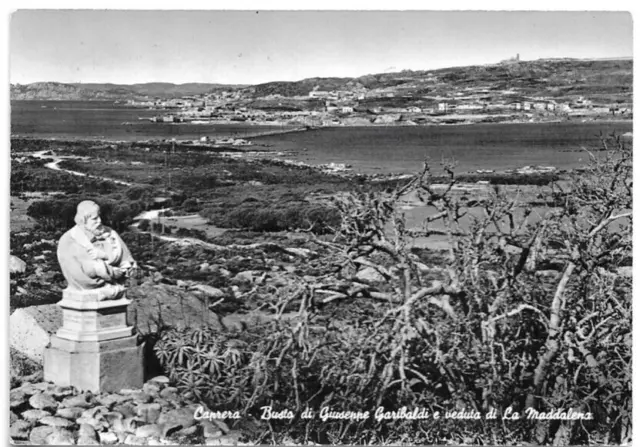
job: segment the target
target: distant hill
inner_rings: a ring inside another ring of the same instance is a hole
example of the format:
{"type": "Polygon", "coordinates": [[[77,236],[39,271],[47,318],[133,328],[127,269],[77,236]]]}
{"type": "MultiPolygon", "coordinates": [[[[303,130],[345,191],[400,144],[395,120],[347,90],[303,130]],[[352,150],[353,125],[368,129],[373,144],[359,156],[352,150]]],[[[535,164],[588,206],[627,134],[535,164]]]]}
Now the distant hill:
{"type": "Polygon", "coordinates": [[[89,83],[85,84],[73,83],[69,84],[54,82],[40,82],[25,85],[11,84],[11,100],[120,100],[153,98],[157,97],[170,98],[203,94],[221,89],[232,89],[244,86],[238,85],[232,85],[201,83],[174,84],[170,83],[148,83],[127,85],[104,83],[89,83]]]}
{"type": "Polygon", "coordinates": [[[542,60],[477,66],[457,67],[425,71],[407,71],[366,75],[356,78],[312,78],[294,82],[273,82],[247,87],[243,91],[256,98],[270,94],[288,97],[308,95],[312,90],[338,90],[351,91],[355,88],[363,88],[367,90],[384,89],[396,94],[410,96],[426,94],[437,95],[450,93],[452,89],[457,90],[468,87],[485,88],[489,91],[516,89],[519,93],[529,95],[551,96],[623,93],[630,92],[632,88],[633,63],[631,59],[586,60],[570,59],[550,59],[542,60]]]}
{"type": "Polygon", "coordinates": [[[461,95],[470,89],[487,91],[487,97],[503,95],[507,92],[520,95],[559,98],[578,95],[597,96],[610,101],[627,99],[632,92],[633,59],[586,60],[572,59],[547,59],[534,61],[522,61],[478,66],[456,67],[424,71],[409,71],[366,75],[356,78],[310,78],[292,82],[270,82],[250,86],[197,83],[180,84],[162,83],[150,83],[129,85],[107,84],[66,84],[50,82],[11,86],[11,99],[92,100],[117,100],[161,97],[168,98],[197,95],[223,89],[239,89],[243,98],[255,100],[276,95],[289,98],[307,96],[313,91],[347,91],[356,92],[381,91],[396,98],[416,99],[427,97],[449,96],[455,92],[461,95]]]}

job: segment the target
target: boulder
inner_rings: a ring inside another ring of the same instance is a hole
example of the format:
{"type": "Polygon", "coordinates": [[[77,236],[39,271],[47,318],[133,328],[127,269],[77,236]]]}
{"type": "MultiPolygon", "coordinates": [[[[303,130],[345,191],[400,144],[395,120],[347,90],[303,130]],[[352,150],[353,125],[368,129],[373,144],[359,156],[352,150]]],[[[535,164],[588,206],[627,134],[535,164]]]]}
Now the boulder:
{"type": "Polygon", "coordinates": [[[77,407],[72,407],[68,408],[58,408],[58,409],[55,415],[61,417],[68,419],[76,420],[76,419],[80,418],[84,410],[83,408],[77,407]]]}
{"type": "Polygon", "coordinates": [[[77,407],[86,409],[95,406],[95,401],[92,394],[88,393],[84,393],[79,395],[65,398],[60,405],[61,407],[66,408],[77,407]]]}
{"type": "Polygon", "coordinates": [[[135,432],[135,436],[141,438],[145,438],[154,437],[158,438],[162,436],[162,431],[161,427],[156,424],[149,424],[137,428],[135,432]]]}
{"type": "Polygon", "coordinates": [[[29,404],[35,409],[50,411],[55,411],[58,406],[58,402],[50,395],[46,393],[40,393],[38,394],[34,394],[29,400],[29,404]]]}
{"type": "Polygon", "coordinates": [[[46,437],[46,443],[49,445],[74,445],[75,443],[74,437],[72,432],[64,428],[56,428],[51,434],[46,437]]]}
{"type": "Polygon", "coordinates": [[[153,284],[145,283],[140,286],[130,288],[127,292],[127,296],[134,301],[128,308],[128,321],[136,326],[139,334],[145,335],[157,332],[159,321],[179,329],[203,325],[207,325],[220,330],[222,326],[217,315],[208,309],[208,300],[204,300],[176,286],[161,284],[153,284]]]}
{"type": "Polygon", "coordinates": [[[106,431],[108,432],[100,432],[99,434],[100,444],[105,444],[110,445],[118,443],[118,438],[116,434],[110,431],[106,431]]]}
{"type": "Polygon", "coordinates": [[[360,281],[368,283],[373,282],[380,282],[385,281],[385,277],[372,267],[366,267],[356,273],[356,278],[360,281]]]}
{"type": "Polygon", "coordinates": [[[27,440],[29,437],[29,431],[33,424],[27,421],[19,420],[11,424],[9,432],[11,438],[17,440],[27,440]]]}
{"type": "Polygon", "coordinates": [[[132,434],[128,434],[124,441],[124,444],[129,445],[146,445],[146,439],[141,437],[136,436],[132,434]]]}
{"type": "Polygon", "coordinates": [[[61,417],[53,416],[46,416],[39,420],[41,424],[50,426],[58,428],[71,428],[74,424],[73,422],[67,419],[61,417]]]}
{"type": "Polygon", "coordinates": [[[34,428],[33,428],[29,434],[29,440],[31,444],[38,445],[42,445],[46,444],[46,440],[49,435],[54,432],[54,427],[48,426],[39,426],[34,428]]]}
{"type": "Polygon", "coordinates": [[[26,269],[26,262],[15,256],[14,255],[10,255],[9,262],[9,272],[12,273],[24,273],[26,269]]]}
{"type": "Polygon", "coordinates": [[[41,305],[17,309],[11,314],[9,332],[10,346],[37,363],[42,364],[44,349],[50,342],[50,336],[56,332],[62,325],[62,311],[60,307],[56,305],[41,305]]]}
{"type": "Polygon", "coordinates": [[[192,287],[193,290],[196,290],[201,292],[208,296],[208,297],[217,299],[225,296],[225,293],[221,290],[217,288],[208,285],[202,284],[197,284],[192,287]]]}
{"type": "Polygon", "coordinates": [[[12,410],[21,408],[26,406],[30,396],[18,389],[10,390],[10,407],[12,410]]]}
{"type": "Polygon", "coordinates": [[[145,403],[137,405],[137,413],[138,417],[148,423],[154,424],[158,419],[162,410],[161,406],[157,403],[145,403]]]}
{"type": "Polygon", "coordinates": [[[51,413],[47,411],[43,410],[35,409],[31,409],[33,410],[28,410],[23,412],[22,414],[22,418],[27,421],[31,422],[35,422],[47,416],[51,416],[51,413]]]}

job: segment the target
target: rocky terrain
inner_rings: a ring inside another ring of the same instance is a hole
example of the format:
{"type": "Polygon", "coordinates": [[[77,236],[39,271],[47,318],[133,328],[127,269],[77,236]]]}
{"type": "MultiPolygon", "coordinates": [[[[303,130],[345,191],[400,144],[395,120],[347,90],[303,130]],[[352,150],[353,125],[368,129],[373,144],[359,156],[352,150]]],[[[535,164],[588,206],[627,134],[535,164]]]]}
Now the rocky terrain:
{"type": "Polygon", "coordinates": [[[188,444],[217,445],[244,445],[240,440],[242,436],[240,431],[231,429],[221,418],[209,418],[198,420],[193,416],[197,411],[201,414],[209,411],[206,407],[184,398],[177,388],[170,386],[168,377],[157,376],[146,382],[142,390],[125,389],[115,393],[81,393],[73,388],[57,386],[42,381],[41,373],[35,373],[14,383],[9,395],[10,417],[9,434],[14,444],[47,445],[107,445],[116,444],[139,445],[165,445],[188,444]]]}

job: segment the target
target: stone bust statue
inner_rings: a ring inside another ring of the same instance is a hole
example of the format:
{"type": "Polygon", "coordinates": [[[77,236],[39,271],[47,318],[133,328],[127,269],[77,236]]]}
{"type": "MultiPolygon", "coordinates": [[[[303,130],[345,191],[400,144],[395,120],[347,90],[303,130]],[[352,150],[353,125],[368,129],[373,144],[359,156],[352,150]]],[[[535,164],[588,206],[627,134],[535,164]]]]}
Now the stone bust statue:
{"type": "Polygon", "coordinates": [[[85,292],[86,296],[99,301],[121,298],[125,289],[124,282],[136,266],[129,250],[118,234],[112,229],[101,224],[100,207],[94,201],[83,201],[78,205],[75,220],[76,225],[64,234],[58,243],[57,256],[63,274],[68,284],[66,292],[70,292],[77,296],[85,292]]]}

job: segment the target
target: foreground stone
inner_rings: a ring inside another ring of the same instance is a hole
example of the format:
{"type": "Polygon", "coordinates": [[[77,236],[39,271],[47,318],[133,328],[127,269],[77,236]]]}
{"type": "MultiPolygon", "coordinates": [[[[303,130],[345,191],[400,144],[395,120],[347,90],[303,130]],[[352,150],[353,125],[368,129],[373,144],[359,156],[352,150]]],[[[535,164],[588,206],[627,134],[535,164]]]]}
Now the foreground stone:
{"type": "Polygon", "coordinates": [[[44,348],[50,343],[50,338],[62,325],[62,310],[56,305],[46,305],[34,306],[17,309],[11,314],[9,324],[9,332],[10,346],[37,363],[42,364],[44,348]]]}
{"type": "Polygon", "coordinates": [[[14,255],[10,255],[9,262],[9,272],[12,273],[24,273],[26,269],[26,262],[15,256],[14,255]]]}
{"type": "Polygon", "coordinates": [[[104,393],[97,395],[88,392],[80,393],[73,388],[60,388],[46,382],[27,383],[11,391],[12,402],[21,410],[10,412],[10,437],[16,443],[28,443],[42,445],[110,445],[117,444],[140,445],[175,445],[179,444],[222,445],[237,444],[240,435],[238,431],[231,430],[225,421],[215,420],[194,420],[194,411],[199,405],[192,403],[186,403],[176,388],[169,386],[169,380],[164,376],[148,381],[145,389],[127,389],[114,393],[104,393]],[[29,397],[22,389],[35,393],[29,397]],[[176,400],[163,399],[163,395],[168,398],[175,396],[176,400]]]}

